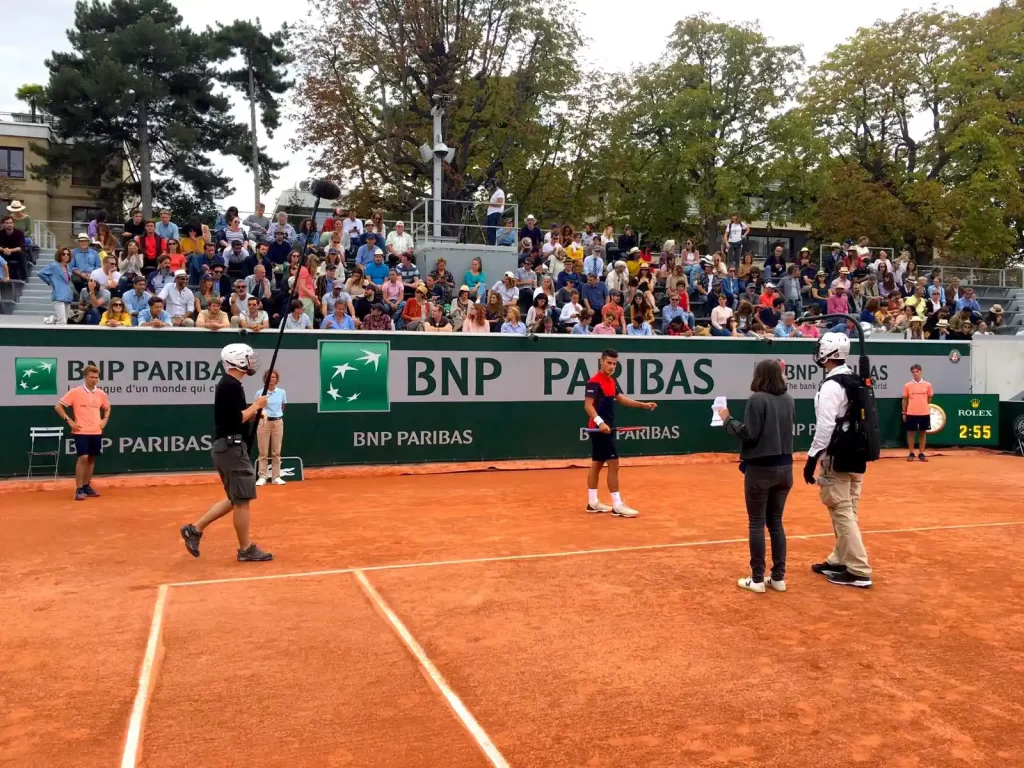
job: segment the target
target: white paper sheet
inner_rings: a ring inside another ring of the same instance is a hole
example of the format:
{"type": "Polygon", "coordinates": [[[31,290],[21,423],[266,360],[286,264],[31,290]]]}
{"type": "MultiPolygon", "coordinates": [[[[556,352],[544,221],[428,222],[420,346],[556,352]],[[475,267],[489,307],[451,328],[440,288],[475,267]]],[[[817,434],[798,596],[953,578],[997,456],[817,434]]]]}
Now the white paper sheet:
{"type": "Polygon", "coordinates": [[[727,398],[723,396],[720,396],[715,398],[712,408],[712,419],[710,425],[714,427],[723,426],[724,422],[718,415],[718,411],[727,407],[727,398]]]}

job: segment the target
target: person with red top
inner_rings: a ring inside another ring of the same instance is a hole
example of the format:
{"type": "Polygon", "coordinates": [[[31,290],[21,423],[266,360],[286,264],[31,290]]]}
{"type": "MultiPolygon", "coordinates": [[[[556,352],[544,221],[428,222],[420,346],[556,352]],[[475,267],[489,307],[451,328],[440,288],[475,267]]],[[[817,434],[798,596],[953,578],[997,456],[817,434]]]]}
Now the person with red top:
{"type": "Polygon", "coordinates": [[[156,234],[154,221],[146,221],[144,225],[145,229],[144,234],[136,238],[138,244],[144,259],[144,268],[151,269],[155,267],[159,256],[166,252],[167,248],[166,241],[156,234]]]}
{"type": "Polygon", "coordinates": [[[925,452],[927,433],[930,428],[930,404],[934,395],[933,386],[922,378],[922,366],[916,363],[911,366],[912,380],[904,385],[902,401],[902,417],[906,427],[909,454],[906,461],[914,461],[915,431],[918,435],[919,451],[916,458],[921,461],[928,461],[925,452]]]}
{"type": "Polygon", "coordinates": [[[654,411],[658,403],[637,401],[625,396],[614,376],[618,363],[618,351],[606,348],[601,355],[598,372],[586,383],[584,408],[589,418],[589,428],[600,430],[590,434],[592,450],[592,461],[588,476],[588,500],[587,511],[595,513],[611,511],[613,515],[630,518],[634,517],[639,513],[623,502],[619,490],[618,470],[619,466],[616,440],[614,407],[616,403],[625,407],[638,408],[654,411]],[[606,463],[608,467],[607,483],[612,501],[612,507],[599,503],[598,490],[601,469],[606,463]]]}
{"type": "Polygon", "coordinates": [[[102,432],[109,420],[111,413],[111,407],[106,394],[98,388],[99,368],[89,364],[83,370],[83,384],[67,392],[55,406],[55,411],[71,428],[78,457],[76,465],[76,482],[75,501],[81,501],[88,497],[99,497],[90,484],[95,468],[96,457],[102,454],[102,432]],[[72,408],[73,418],[67,414],[67,408],[72,408]]]}

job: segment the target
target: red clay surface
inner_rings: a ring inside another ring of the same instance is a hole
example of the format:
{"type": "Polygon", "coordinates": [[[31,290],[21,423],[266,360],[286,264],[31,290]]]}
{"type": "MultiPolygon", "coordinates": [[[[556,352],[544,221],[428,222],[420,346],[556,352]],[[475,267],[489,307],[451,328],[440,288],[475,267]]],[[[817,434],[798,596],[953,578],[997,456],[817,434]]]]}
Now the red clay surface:
{"type": "MultiPolygon", "coordinates": [[[[512,766],[883,766],[1024,765],[1019,726],[1024,718],[1024,576],[1012,566],[1024,557],[1024,525],[865,536],[876,571],[876,589],[865,592],[831,586],[806,569],[832,546],[829,538],[798,540],[796,535],[829,533],[829,520],[813,488],[796,487],[786,513],[790,568],[787,594],[750,595],[734,587],[746,568],[746,543],[366,572],[512,766]]],[[[366,566],[746,538],[741,482],[734,464],[632,467],[623,472],[623,497],[643,512],[636,521],[584,514],[584,471],[564,470],[315,480],[264,491],[254,509],[254,538],[278,558],[268,565],[234,563],[234,533],[227,519],[208,530],[199,561],[186,554],[176,530],[218,497],[216,485],[116,489],[97,482],[102,499],[75,504],[66,492],[6,491],[0,498],[0,766],[119,766],[158,583],[366,566]]],[[[144,730],[140,765],[486,766],[482,754],[387,623],[347,575],[171,588],[164,618],[163,646],[144,730]]],[[[924,465],[887,460],[871,467],[860,515],[864,531],[1024,521],[1020,459],[957,452],[924,465]]]]}

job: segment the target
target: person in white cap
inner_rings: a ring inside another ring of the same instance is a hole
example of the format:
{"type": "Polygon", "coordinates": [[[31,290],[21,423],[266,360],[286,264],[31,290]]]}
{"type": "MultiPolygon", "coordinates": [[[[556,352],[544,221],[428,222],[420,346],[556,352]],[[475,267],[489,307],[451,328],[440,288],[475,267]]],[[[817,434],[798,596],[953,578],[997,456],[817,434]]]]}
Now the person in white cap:
{"type": "Polygon", "coordinates": [[[501,279],[492,286],[491,292],[495,293],[501,297],[503,305],[508,306],[517,304],[519,296],[519,289],[516,285],[516,277],[514,273],[510,271],[506,271],[501,279]]]}
{"type": "Polygon", "coordinates": [[[194,294],[187,286],[187,271],[182,268],[174,272],[174,279],[172,283],[166,284],[158,295],[164,301],[167,313],[170,315],[172,324],[177,327],[194,327],[194,322],[190,315],[194,311],[195,299],[194,294]]]}
{"type": "Polygon", "coordinates": [[[26,206],[20,200],[12,200],[6,211],[11,214],[14,221],[14,227],[24,233],[26,237],[31,237],[33,232],[33,218],[26,213],[26,206]]]}
{"type": "Polygon", "coordinates": [[[526,218],[526,222],[519,232],[519,241],[529,237],[534,247],[540,247],[545,237],[536,223],[536,220],[533,214],[528,214],[526,218]]]}
{"type": "Polygon", "coordinates": [[[73,251],[71,265],[72,279],[76,289],[80,291],[88,281],[92,272],[102,266],[97,252],[91,248],[89,235],[83,232],[77,236],[77,248],[73,251]]]}

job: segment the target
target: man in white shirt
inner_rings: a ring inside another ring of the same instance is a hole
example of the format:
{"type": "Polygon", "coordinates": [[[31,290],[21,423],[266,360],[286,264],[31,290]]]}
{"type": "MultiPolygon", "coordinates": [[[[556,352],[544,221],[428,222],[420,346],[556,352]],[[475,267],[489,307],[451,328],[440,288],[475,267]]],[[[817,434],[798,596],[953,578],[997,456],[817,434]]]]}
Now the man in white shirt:
{"type": "Polygon", "coordinates": [[[229,246],[222,251],[222,256],[227,264],[241,264],[248,261],[250,257],[248,249],[244,248],[242,240],[232,240],[229,246]]]}
{"type": "Polygon", "coordinates": [[[850,340],[844,333],[829,332],[823,335],[815,345],[814,361],[826,370],[826,376],[815,398],[816,428],[803,473],[805,482],[818,485],[822,501],[829,510],[836,538],[835,547],[823,562],[812,565],[812,570],[827,577],[830,583],[865,588],[872,587],[871,570],[858,526],[857,511],[863,484],[863,472],[835,471],[836,453],[842,461],[841,443],[833,446],[831,438],[839,423],[847,417],[850,403],[846,388],[839,382],[854,374],[846,363],[850,349],[850,340]],[[822,471],[816,479],[814,474],[820,460],[822,471]]]}
{"type": "Polygon", "coordinates": [[[559,319],[559,323],[564,327],[570,331],[580,320],[580,316],[584,308],[580,302],[580,293],[573,289],[571,301],[566,303],[562,308],[559,319]]]}
{"type": "Polygon", "coordinates": [[[516,277],[514,273],[510,271],[506,271],[501,279],[492,286],[491,292],[496,293],[501,297],[504,306],[508,306],[516,303],[519,297],[519,289],[516,284],[516,277]]]}
{"type": "Polygon", "coordinates": [[[356,236],[361,236],[364,232],[363,221],[357,218],[355,209],[350,209],[347,216],[342,222],[342,233],[351,236],[354,232],[356,236]]]}
{"type": "Polygon", "coordinates": [[[499,183],[495,180],[491,180],[488,185],[492,192],[489,205],[487,209],[486,230],[486,244],[492,246],[496,244],[496,236],[498,226],[505,208],[505,194],[499,183]]]}
{"type": "Polygon", "coordinates": [[[258,332],[269,327],[269,321],[267,313],[261,307],[260,301],[254,296],[249,296],[247,302],[247,310],[239,319],[239,326],[247,329],[251,332],[258,332]]]}
{"type": "Polygon", "coordinates": [[[107,256],[104,260],[102,267],[93,271],[89,278],[94,281],[101,287],[111,291],[117,289],[121,275],[121,273],[116,270],[117,260],[115,256],[107,256]]]}
{"type": "Polygon", "coordinates": [[[194,311],[195,299],[193,292],[187,286],[188,271],[179,268],[174,274],[174,281],[164,286],[159,295],[164,302],[166,311],[170,316],[173,325],[177,327],[194,327],[194,322],[190,315],[194,311]]]}
{"type": "Polygon", "coordinates": [[[408,254],[411,260],[414,252],[414,242],[412,236],[405,232],[403,221],[396,221],[394,230],[389,233],[386,238],[386,250],[389,257],[389,263],[395,264],[399,261],[402,254],[408,254]]]}
{"type": "Polygon", "coordinates": [[[609,291],[617,290],[625,292],[629,283],[629,274],[627,270],[627,265],[625,261],[619,260],[614,263],[614,267],[608,274],[605,281],[609,291]]]}
{"type": "Polygon", "coordinates": [[[731,217],[730,222],[726,227],[723,239],[724,245],[728,250],[729,258],[729,264],[739,267],[742,257],[743,243],[750,233],[750,227],[741,221],[739,214],[734,213],[731,217]]]}

